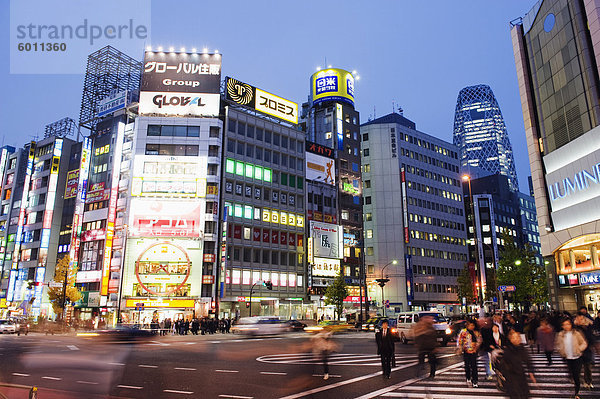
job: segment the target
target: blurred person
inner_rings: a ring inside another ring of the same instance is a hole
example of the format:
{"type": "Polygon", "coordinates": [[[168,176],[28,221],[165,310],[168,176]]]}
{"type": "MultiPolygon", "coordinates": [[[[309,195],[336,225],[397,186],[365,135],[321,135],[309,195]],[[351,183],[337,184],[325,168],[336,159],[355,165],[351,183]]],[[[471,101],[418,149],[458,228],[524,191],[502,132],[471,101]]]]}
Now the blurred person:
{"type": "Polygon", "coordinates": [[[573,325],[571,319],[565,319],[562,323],[562,331],[560,331],[556,339],[555,346],[556,349],[565,360],[567,364],[571,377],[574,383],[575,393],[575,398],[579,398],[578,394],[580,389],[580,375],[583,362],[582,356],[584,351],[587,347],[587,343],[583,334],[579,331],[573,328],[573,325]]]}
{"type": "Polygon", "coordinates": [[[484,363],[486,375],[486,379],[490,380],[493,378],[494,372],[492,369],[492,359],[491,352],[495,350],[501,349],[505,344],[505,339],[504,335],[500,333],[500,327],[496,324],[492,324],[491,327],[487,327],[481,330],[482,338],[482,348],[484,355],[484,363]]]}
{"type": "MultiPolygon", "coordinates": [[[[526,320],[526,324],[524,328],[524,332],[526,335],[527,341],[531,348],[532,353],[537,342],[536,338],[537,330],[540,325],[538,316],[535,312],[531,312],[526,320]]],[[[537,353],[539,353],[541,348],[537,344],[537,353]]]]}
{"type": "Polygon", "coordinates": [[[232,322],[230,318],[229,317],[226,321],[226,333],[230,333],[230,329],[231,329],[232,322]]]}
{"type": "Polygon", "coordinates": [[[384,320],[381,325],[381,330],[376,332],[375,336],[377,345],[377,354],[380,356],[381,360],[383,374],[383,378],[391,379],[391,367],[392,359],[395,355],[395,347],[394,338],[389,328],[388,321],[384,320]]]}
{"type": "Polygon", "coordinates": [[[580,306],[578,313],[578,315],[581,315],[587,318],[592,322],[594,321],[594,320],[591,315],[590,315],[586,306],[580,306]]]}
{"type": "Polygon", "coordinates": [[[594,354],[593,350],[595,339],[592,326],[593,322],[586,316],[580,313],[575,319],[574,322],[576,329],[582,332],[587,342],[587,346],[582,355],[583,368],[584,372],[584,381],[583,386],[590,389],[593,388],[592,379],[592,367],[594,363],[594,354]]]}
{"type": "Polygon", "coordinates": [[[460,333],[457,340],[457,352],[462,353],[464,361],[467,384],[471,383],[474,388],[478,388],[478,381],[477,358],[479,349],[482,343],[482,338],[480,332],[475,329],[475,322],[472,320],[468,320],[464,329],[460,333]]]}
{"type": "Polygon", "coordinates": [[[415,324],[414,329],[415,344],[418,351],[418,359],[419,365],[417,373],[417,377],[419,378],[424,368],[425,357],[427,356],[430,369],[429,379],[431,380],[435,377],[437,362],[436,354],[438,345],[437,338],[437,333],[434,327],[434,318],[430,316],[425,316],[420,319],[418,323],[415,324]]]}
{"type": "Polygon", "coordinates": [[[540,350],[544,352],[547,360],[547,366],[552,366],[552,354],[554,350],[555,336],[555,332],[553,327],[552,327],[547,319],[542,319],[540,323],[540,327],[538,327],[536,336],[537,344],[540,350]]]}
{"type": "Polygon", "coordinates": [[[523,347],[521,335],[515,330],[511,330],[508,335],[503,351],[503,355],[499,365],[499,369],[504,379],[503,385],[510,399],[526,399],[530,397],[529,387],[527,382],[526,371],[534,385],[536,382],[533,372],[533,366],[528,351],[523,347]]]}
{"type": "Polygon", "coordinates": [[[200,323],[201,335],[205,335],[205,334],[207,330],[207,321],[206,317],[203,317],[200,323]]]}
{"type": "Polygon", "coordinates": [[[198,335],[199,326],[199,322],[197,318],[194,318],[192,321],[191,327],[191,331],[193,335],[198,335]]]}
{"type": "Polygon", "coordinates": [[[183,324],[183,335],[188,335],[188,332],[190,327],[190,323],[189,319],[186,318],[183,324]]]}
{"type": "Polygon", "coordinates": [[[329,367],[328,360],[331,353],[337,351],[338,347],[336,343],[332,340],[333,333],[328,329],[324,329],[311,338],[312,343],[313,351],[321,360],[323,365],[324,375],[323,379],[325,380],[329,379],[329,367]]]}

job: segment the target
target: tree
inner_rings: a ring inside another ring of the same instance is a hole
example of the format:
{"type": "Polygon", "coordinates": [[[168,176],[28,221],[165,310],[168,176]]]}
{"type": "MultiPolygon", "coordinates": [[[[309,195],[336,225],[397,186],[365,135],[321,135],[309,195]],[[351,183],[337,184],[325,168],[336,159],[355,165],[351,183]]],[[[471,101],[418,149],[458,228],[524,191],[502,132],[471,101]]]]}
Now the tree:
{"type": "Polygon", "coordinates": [[[328,305],[334,305],[336,309],[338,320],[340,319],[342,312],[344,299],[348,296],[348,290],[343,276],[340,275],[335,278],[334,283],[327,287],[325,294],[325,303],[328,305]]]}
{"type": "Polygon", "coordinates": [[[470,273],[469,268],[467,263],[464,267],[460,273],[457,279],[458,287],[458,301],[462,304],[462,298],[466,298],[466,303],[469,304],[473,303],[474,297],[474,293],[473,284],[470,273]]]}
{"type": "Polygon", "coordinates": [[[546,274],[543,265],[537,264],[535,254],[527,244],[524,248],[519,248],[515,243],[513,237],[503,233],[504,247],[500,250],[499,257],[497,275],[497,280],[499,285],[515,285],[515,290],[512,294],[512,301],[523,305],[527,308],[531,303],[542,304],[546,302],[548,298],[546,274]]]}
{"type": "Polygon", "coordinates": [[[53,282],[60,284],[60,287],[51,287],[48,289],[49,300],[51,302],[54,313],[62,315],[65,304],[63,303],[63,295],[66,297],[64,299],[67,304],[68,302],[75,302],[81,298],[81,292],[75,287],[76,273],[75,271],[69,271],[69,263],[70,263],[69,256],[66,255],[57,262],[53,282]],[[69,274],[68,274],[67,287],[66,287],[66,295],[64,295],[65,291],[64,291],[65,278],[68,270],[69,274]]]}

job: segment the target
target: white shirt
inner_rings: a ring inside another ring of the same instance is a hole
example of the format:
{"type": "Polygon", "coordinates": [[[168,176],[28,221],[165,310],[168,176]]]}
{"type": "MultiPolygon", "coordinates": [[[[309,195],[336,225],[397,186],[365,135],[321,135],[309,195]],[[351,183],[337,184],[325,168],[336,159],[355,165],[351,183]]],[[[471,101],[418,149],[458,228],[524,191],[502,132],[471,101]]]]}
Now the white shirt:
{"type": "Polygon", "coordinates": [[[498,332],[493,332],[493,336],[494,340],[496,343],[497,344],[499,344],[500,333],[498,332]]]}
{"type": "Polygon", "coordinates": [[[568,359],[576,359],[573,348],[574,335],[572,331],[567,331],[569,332],[565,332],[564,340],[564,344],[566,357],[568,359]]]}

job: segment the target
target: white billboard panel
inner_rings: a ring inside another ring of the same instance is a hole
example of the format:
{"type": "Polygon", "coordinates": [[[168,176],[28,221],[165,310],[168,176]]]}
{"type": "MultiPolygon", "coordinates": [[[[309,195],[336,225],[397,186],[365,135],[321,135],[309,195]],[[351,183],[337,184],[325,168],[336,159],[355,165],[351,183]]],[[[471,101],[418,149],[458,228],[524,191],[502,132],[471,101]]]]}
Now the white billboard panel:
{"type": "Polygon", "coordinates": [[[326,157],[309,152],[306,152],[306,180],[318,181],[333,185],[335,185],[335,173],[334,160],[326,157]]]}

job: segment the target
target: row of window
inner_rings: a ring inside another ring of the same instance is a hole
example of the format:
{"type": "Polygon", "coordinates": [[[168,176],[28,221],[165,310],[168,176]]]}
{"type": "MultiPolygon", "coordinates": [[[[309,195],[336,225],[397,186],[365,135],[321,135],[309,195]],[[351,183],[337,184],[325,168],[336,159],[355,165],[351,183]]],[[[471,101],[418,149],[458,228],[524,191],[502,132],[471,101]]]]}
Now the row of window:
{"type": "Polygon", "coordinates": [[[283,135],[251,125],[246,125],[245,123],[231,119],[228,119],[228,131],[234,133],[250,138],[280,147],[284,149],[288,149],[292,152],[303,154],[305,150],[303,141],[293,139],[283,135]]]}
{"type": "Polygon", "coordinates": [[[284,273],[263,271],[232,269],[231,271],[227,269],[225,280],[225,284],[240,285],[250,285],[264,281],[270,281],[274,287],[297,287],[302,288],[303,284],[303,276],[292,273],[284,273]]]}
{"type": "Polygon", "coordinates": [[[265,222],[300,227],[304,227],[304,215],[287,212],[273,209],[254,207],[251,205],[237,204],[233,204],[229,202],[225,202],[225,206],[227,207],[229,216],[230,216],[248,219],[252,219],[265,222]]]}
{"type": "Polygon", "coordinates": [[[199,146],[197,145],[161,144],[146,144],[145,155],[156,155],[179,156],[198,156],[199,152],[199,146]]]}
{"type": "Polygon", "coordinates": [[[251,144],[233,140],[230,137],[227,141],[227,151],[235,154],[252,158],[274,164],[280,166],[301,171],[304,170],[304,161],[301,157],[297,157],[287,154],[289,153],[274,151],[251,144]]]}
{"type": "Polygon", "coordinates": [[[416,182],[411,181],[407,181],[407,188],[425,193],[426,193],[460,202],[462,202],[462,196],[457,193],[455,193],[427,185],[416,182]]]}
{"type": "Polygon", "coordinates": [[[461,238],[439,234],[438,234],[410,229],[410,234],[411,238],[416,239],[435,242],[447,244],[465,246],[466,244],[466,240],[461,238]]]}
{"type": "Polygon", "coordinates": [[[266,182],[270,182],[294,188],[303,189],[304,176],[285,173],[284,172],[272,171],[272,169],[228,158],[226,161],[226,172],[232,174],[248,178],[266,182]]]}
{"type": "Polygon", "coordinates": [[[452,293],[455,294],[458,292],[458,288],[456,285],[436,284],[414,283],[415,292],[424,293],[443,293],[448,294],[452,293]]]}
{"type": "Polygon", "coordinates": [[[413,166],[407,164],[406,168],[406,172],[426,178],[453,186],[457,187],[461,187],[460,180],[451,178],[450,177],[433,172],[413,166]]]}
{"type": "Polygon", "coordinates": [[[178,137],[199,137],[200,130],[200,126],[192,126],[170,125],[148,125],[147,136],[155,136],[178,137]]]}
{"type": "Polygon", "coordinates": [[[449,276],[456,277],[460,274],[460,270],[458,269],[442,267],[429,266],[419,265],[414,265],[413,268],[416,274],[425,275],[449,276]]]}
{"type": "Polygon", "coordinates": [[[303,197],[287,192],[275,190],[271,190],[267,188],[245,184],[230,181],[226,181],[225,186],[225,193],[234,193],[239,196],[244,196],[248,198],[254,198],[257,200],[262,200],[274,203],[288,205],[292,207],[296,207],[300,209],[304,209],[303,197]]]}
{"type": "Polygon", "coordinates": [[[456,253],[448,251],[435,250],[426,248],[415,247],[407,246],[407,252],[412,255],[417,256],[427,257],[437,259],[446,259],[462,261],[467,261],[467,254],[460,253],[456,253]]]}
{"type": "Polygon", "coordinates": [[[462,208],[449,206],[447,205],[434,202],[422,199],[412,197],[408,197],[408,201],[409,205],[416,206],[432,210],[443,212],[449,214],[458,215],[463,216],[464,212],[462,208]]]}
{"type": "Polygon", "coordinates": [[[465,231],[465,225],[461,223],[446,220],[442,219],[425,216],[420,214],[416,214],[410,213],[409,218],[410,222],[414,222],[418,223],[427,224],[434,226],[456,230],[465,231]]]}
{"type": "Polygon", "coordinates": [[[298,266],[303,266],[304,259],[302,254],[294,252],[279,251],[275,250],[256,248],[229,246],[228,249],[228,259],[237,262],[252,263],[277,266],[289,266],[293,267],[298,266]]]}

